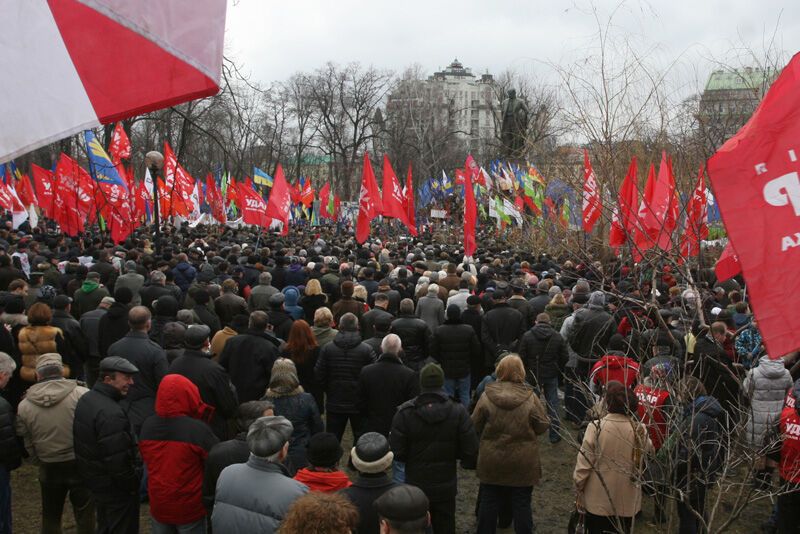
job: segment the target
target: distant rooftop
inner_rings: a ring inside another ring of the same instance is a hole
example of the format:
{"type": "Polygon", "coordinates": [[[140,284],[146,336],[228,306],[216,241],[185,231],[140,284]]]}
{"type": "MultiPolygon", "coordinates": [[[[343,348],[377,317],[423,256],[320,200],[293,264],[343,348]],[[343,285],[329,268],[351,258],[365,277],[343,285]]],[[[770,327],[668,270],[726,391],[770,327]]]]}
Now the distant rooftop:
{"type": "Polygon", "coordinates": [[[712,72],[705,87],[705,91],[757,90],[766,89],[772,82],[779,72],[773,69],[766,69],[752,68],[748,67],[743,69],[725,70],[720,70],[712,72]]]}

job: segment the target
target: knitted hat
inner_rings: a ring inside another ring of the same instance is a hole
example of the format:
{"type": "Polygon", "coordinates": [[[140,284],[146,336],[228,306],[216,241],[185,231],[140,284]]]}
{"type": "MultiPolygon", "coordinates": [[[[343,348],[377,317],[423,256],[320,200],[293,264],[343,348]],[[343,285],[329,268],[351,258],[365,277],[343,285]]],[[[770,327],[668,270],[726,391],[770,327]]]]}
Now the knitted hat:
{"type": "Polygon", "coordinates": [[[420,385],[422,389],[438,389],[443,387],[444,383],[444,374],[442,368],[438,365],[434,363],[429,363],[423,367],[420,373],[420,385]]]}
{"type": "Polygon", "coordinates": [[[275,454],[287,443],[293,432],[293,425],[289,420],[281,416],[266,416],[258,419],[252,423],[248,431],[246,440],[250,451],[255,457],[266,458],[275,454]]]}
{"type": "Polygon", "coordinates": [[[307,458],[310,464],[315,467],[334,467],[338,464],[343,452],[342,448],[338,440],[334,434],[326,432],[320,432],[311,437],[307,449],[307,458]]]}
{"type": "Polygon", "coordinates": [[[351,449],[351,459],[354,466],[360,473],[373,474],[384,472],[391,467],[394,456],[391,450],[387,439],[382,434],[374,432],[369,432],[362,435],[358,440],[356,446],[351,449]]]}

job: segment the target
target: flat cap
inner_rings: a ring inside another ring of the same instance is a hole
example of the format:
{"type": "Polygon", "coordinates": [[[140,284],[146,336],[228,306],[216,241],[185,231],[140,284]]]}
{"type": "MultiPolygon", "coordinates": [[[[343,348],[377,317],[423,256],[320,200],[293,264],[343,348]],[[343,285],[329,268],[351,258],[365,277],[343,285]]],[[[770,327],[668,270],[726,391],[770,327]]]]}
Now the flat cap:
{"type": "Polygon", "coordinates": [[[116,356],[110,356],[101,360],[99,364],[99,370],[107,372],[120,372],[128,374],[134,374],[139,372],[138,368],[136,367],[124,358],[116,356]]]}
{"type": "Polygon", "coordinates": [[[282,416],[265,416],[257,419],[249,428],[246,439],[250,452],[256,457],[266,458],[278,452],[287,443],[293,432],[293,425],[289,420],[282,416]]]}
{"type": "Polygon", "coordinates": [[[406,522],[420,520],[426,517],[429,509],[429,503],[428,499],[422,490],[415,486],[407,485],[401,485],[393,488],[382,495],[374,501],[374,507],[380,516],[390,521],[406,522]]]}
{"type": "Polygon", "coordinates": [[[207,325],[201,324],[193,324],[188,327],[184,335],[184,344],[187,349],[197,349],[201,348],[209,337],[210,333],[210,329],[207,325]]]}

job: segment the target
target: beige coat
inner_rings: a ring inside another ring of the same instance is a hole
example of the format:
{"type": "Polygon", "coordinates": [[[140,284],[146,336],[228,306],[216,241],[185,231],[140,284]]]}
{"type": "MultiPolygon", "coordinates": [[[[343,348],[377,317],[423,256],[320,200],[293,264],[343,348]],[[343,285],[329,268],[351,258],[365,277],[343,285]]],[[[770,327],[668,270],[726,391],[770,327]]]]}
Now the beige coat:
{"type": "Polygon", "coordinates": [[[42,462],[49,463],[75,460],[73,445],[73,423],[75,408],[80,397],[88,391],[86,387],[78,386],[76,380],[56,379],[36,383],[28,389],[25,397],[19,404],[16,425],[16,433],[23,438],[24,444],[32,462],[42,462]]]}
{"type": "Polygon", "coordinates": [[[477,474],[481,483],[505,486],[524,487],[538,484],[541,474],[541,466],[539,457],[537,436],[545,432],[549,426],[548,418],[543,404],[527,384],[498,381],[487,385],[472,415],[472,420],[476,430],[480,436],[480,445],[477,464],[477,474]]]}
{"type": "Polygon", "coordinates": [[[601,516],[633,517],[641,508],[641,488],[639,483],[645,454],[651,451],[652,447],[645,426],[629,417],[619,414],[608,414],[596,423],[591,423],[586,430],[573,475],[577,496],[578,505],[583,507],[590,513],[601,516]]]}

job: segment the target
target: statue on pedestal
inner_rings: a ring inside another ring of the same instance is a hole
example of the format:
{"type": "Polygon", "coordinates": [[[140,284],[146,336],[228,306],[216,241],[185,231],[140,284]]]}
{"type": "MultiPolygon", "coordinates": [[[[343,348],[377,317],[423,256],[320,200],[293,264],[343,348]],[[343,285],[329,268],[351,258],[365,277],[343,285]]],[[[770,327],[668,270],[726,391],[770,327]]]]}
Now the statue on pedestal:
{"type": "Polygon", "coordinates": [[[510,89],[507,93],[507,99],[503,102],[502,111],[501,139],[504,155],[508,158],[513,160],[518,159],[523,159],[528,122],[528,110],[526,105],[522,100],[517,98],[515,89],[510,89]]]}

